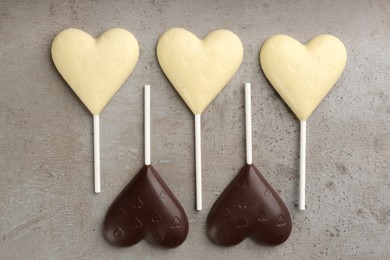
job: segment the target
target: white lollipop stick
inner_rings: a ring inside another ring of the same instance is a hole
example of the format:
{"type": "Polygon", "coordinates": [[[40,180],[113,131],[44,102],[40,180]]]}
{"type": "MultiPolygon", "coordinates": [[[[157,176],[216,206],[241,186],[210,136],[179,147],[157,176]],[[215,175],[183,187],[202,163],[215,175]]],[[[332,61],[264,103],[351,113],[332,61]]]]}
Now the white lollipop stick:
{"type": "Polygon", "coordinates": [[[246,160],[247,164],[252,164],[252,133],[251,114],[251,84],[249,83],[245,83],[245,105],[246,125],[246,160]]]}
{"type": "Polygon", "coordinates": [[[144,121],[145,127],[144,125],[145,144],[145,148],[144,146],[145,152],[145,165],[150,165],[151,163],[150,141],[150,86],[145,84],[144,108],[144,121]]]}
{"type": "Polygon", "coordinates": [[[299,197],[299,209],[304,211],[305,207],[305,186],[306,166],[306,121],[300,121],[301,128],[300,131],[300,179],[299,192],[300,190],[299,197]]]}
{"type": "Polygon", "coordinates": [[[100,140],[99,121],[99,115],[93,115],[94,135],[94,185],[95,193],[100,193],[101,189],[100,180],[100,140]]]}
{"type": "Polygon", "coordinates": [[[202,210],[202,178],[201,173],[202,175],[201,164],[201,115],[199,114],[195,114],[195,156],[196,166],[195,164],[196,170],[196,209],[198,210],[202,210]]]}

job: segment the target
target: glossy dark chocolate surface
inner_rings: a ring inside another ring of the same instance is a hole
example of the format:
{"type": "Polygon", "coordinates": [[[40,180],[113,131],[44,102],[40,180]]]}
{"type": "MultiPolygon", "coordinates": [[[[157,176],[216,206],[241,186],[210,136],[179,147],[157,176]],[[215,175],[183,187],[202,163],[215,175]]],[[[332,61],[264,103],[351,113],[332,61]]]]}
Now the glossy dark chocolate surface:
{"type": "Polygon", "coordinates": [[[137,243],[144,238],[153,243],[165,247],[175,247],[183,243],[187,236],[189,227],[187,216],[179,202],[154,168],[152,165],[143,167],[113,202],[108,211],[105,218],[103,231],[108,241],[112,244],[118,246],[131,246],[137,243]]]}
{"type": "Polygon", "coordinates": [[[209,237],[214,243],[225,246],[230,246],[238,244],[247,237],[251,237],[255,240],[260,243],[271,245],[278,245],[286,241],[290,234],[292,229],[292,221],[288,209],[278,195],[254,165],[245,165],[238,174],[223,192],[214,204],[207,218],[207,231],[209,237]]]}

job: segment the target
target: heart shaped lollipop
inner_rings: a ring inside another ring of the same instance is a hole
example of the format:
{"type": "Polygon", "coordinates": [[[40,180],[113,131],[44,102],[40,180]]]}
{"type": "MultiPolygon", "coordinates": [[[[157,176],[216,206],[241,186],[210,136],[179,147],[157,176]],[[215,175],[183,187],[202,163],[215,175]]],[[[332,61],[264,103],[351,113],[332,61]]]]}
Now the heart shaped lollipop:
{"type": "Polygon", "coordinates": [[[186,213],[174,195],[155,169],[150,163],[150,86],[146,84],[145,89],[145,165],[118,196],[112,204],[107,212],[104,222],[104,233],[107,239],[111,244],[119,246],[130,246],[135,244],[144,238],[154,243],[164,247],[175,247],[183,243],[187,236],[189,227],[186,213]]]}
{"type": "Polygon", "coordinates": [[[209,33],[203,40],[199,39],[189,31],[179,28],[174,28],[165,32],[160,38],[157,45],[157,55],[159,63],[163,71],[171,83],[191,110],[195,115],[196,168],[197,209],[201,210],[202,206],[201,191],[201,160],[200,115],[231,79],[240,66],[243,55],[243,48],[240,39],[232,32],[225,30],[219,30],[209,33]]]}
{"type": "Polygon", "coordinates": [[[311,114],[334,85],[341,75],[346,64],[346,60],[347,56],[345,47],[341,41],[335,37],[330,35],[321,35],[316,37],[305,45],[286,35],[277,35],[268,39],[261,48],[260,57],[261,66],[268,80],[291,109],[301,121],[306,121],[311,114]]]}
{"type": "Polygon", "coordinates": [[[238,174],[227,187],[220,196],[211,209],[207,219],[207,229],[208,235],[213,242],[225,246],[230,246],[235,245],[241,242],[247,237],[251,237],[261,243],[272,245],[278,245],[284,242],[289,236],[291,232],[292,226],[291,218],[288,210],[281,199],[271,186],[254,165],[247,164],[242,168],[238,174]]]}
{"type": "Polygon", "coordinates": [[[305,209],[305,190],[306,138],[306,121],[315,109],[334,85],[341,75],[346,64],[347,55],[345,47],[341,41],[335,37],[330,35],[321,35],[316,37],[305,45],[286,35],[275,35],[268,39],[263,45],[260,52],[260,62],[264,73],[272,85],[291,109],[301,121],[300,189],[299,209],[305,209]]]}
{"type": "Polygon", "coordinates": [[[243,48],[240,39],[232,32],[225,30],[219,30],[209,33],[203,40],[199,39],[189,31],[179,28],[174,28],[167,31],[160,37],[157,47],[157,55],[160,66],[169,80],[194,114],[201,114],[204,110],[226,85],[233,76],[241,64],[243,53],[243,48]]]}
{"type": "Polygon", "coordinates": [[[126,80],[133,70],[137,62],[139,54],[138,42],[132,34],[124,29],[116,28],[108,30],[102,34],[96,39],[85,32],[78,29],[71,28],[61,31],[54,39],[52,45],[52,58],[57,69],[65,80],[93,115],[98,115],[108,103],[126,80]]]}
{"type": "Polygon", "coordinates": [[[102,34],[97,39],[78,29],[70,28],[59,32],[54,39],[51,47],[52,59],[58,71],[80,99],[94,116],[94,132],[95,192],[100,192],[100,156],[99,133],[99,114],[104,108],[126,80],[133,70],[137,62],[139,54],[138,42],[132,34],[124,29],[116,28],[108,30],[102,34]]]}
{"type": "Polygon", "coordinates": [[[104,223],[104,233],[108,241],[112,244],[118,246],[131,246],[137,243],[144,238],[155,244],[165,247],[175,247],[183,243],[187,236],[188,232],[188,222],[187,217],[182,207],[169,188],[152,165],[145,165],[120,194],[111,205],[106,215],[104,223]]]}
{"type": "Polygon", "coordinates": [[[259,242],[271,245],[277,245],[283,243],[290,235],[292,228],[291,218],[287,208],[281,199],[272,187],[252,163],[251,114],[251,104],[250,85],[248,82],[245,87],[246,127],[247,163],[222,193],[214,204],[207,218],[207,229],[208,235],[214,243],[225,246],[230,246],[238,244],[247,237],[251,237],[259,242]]]}

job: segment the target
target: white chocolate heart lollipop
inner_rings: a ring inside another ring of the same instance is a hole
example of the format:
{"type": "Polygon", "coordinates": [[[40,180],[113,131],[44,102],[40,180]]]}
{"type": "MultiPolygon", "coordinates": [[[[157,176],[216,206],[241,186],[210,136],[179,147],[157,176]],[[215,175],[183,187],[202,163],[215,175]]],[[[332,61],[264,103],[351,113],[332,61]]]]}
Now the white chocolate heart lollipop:
{"type": "Polygon", "coordinates": [[[225,30],[219,30],[209,33],[203,40],[199,39],[189,31],[179,28],[174,28],[165,32],[160,38],[157,45],[157,55],[160,66],[171,83],[191,110],[195,115],[196,168],[196,181],[197,209],[201,210],[202,206],[201,191],[201,155],[200,122],[200,115],[231,79],[240,66],[243,55],[243,47],[239,38],[232,32],[225,30]]]}
{"type": "Polygon", "coordinates": [[[78,29],[70,28],[59,32],[54,39],[51,47],[52,59],[58,71],[84,104],[94,116],[94,147],[95,179],[95,193],[100,192],[100,162],[99,127],[99,114],[113,97],[126,80],[133,70],[137,62],[139,54],[138,42],[132,34],[126,30],[118,28],[111,29],[103,33],[97,39],[78,29]]]}
{"type": "Polygon", "coordinates": [[[287,104],[300,120],[301,124],[300,175],[300,192],[299,209],[305,209],[305,179],[306,149],[306,121],[308,118],[338,80],[342,73],[346,64],[347,56],[345,47],[339,39],[330,35],[321,35],[316,37],[305,45],[286,35],[275,35],[268,39],[263,45],[260,52],[260,62],[264,73],[272,85],[287,104]]]}

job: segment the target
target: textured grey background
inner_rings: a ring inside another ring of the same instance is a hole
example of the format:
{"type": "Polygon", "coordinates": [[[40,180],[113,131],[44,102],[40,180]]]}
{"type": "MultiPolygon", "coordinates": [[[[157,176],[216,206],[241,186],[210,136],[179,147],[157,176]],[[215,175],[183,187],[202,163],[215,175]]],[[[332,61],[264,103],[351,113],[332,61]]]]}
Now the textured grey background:
{"type": "Polygon", "coordinates": [[[390,259],[390,196],[389,187],[390,149],[390,2],[386,0],[249,1],[174,0],[168,1],[28,1],[0,0],[0,259],[154,259],[208,259],[390,259]],[[183,27],[202,37],[212,30],[224,28],[234,31],[244,44],[244,60],[237,74],[204,113],[202,118],[204,211],[194,211],[194,183],[193,116],[160,70],[154,51],[160,35],[171,27],[183,27]],[[308,121],[307,210],[302,212],[297,209],[299,135],[299,122],[281,100],[265,79],[259,65],[259,48],[268,37],[282,32],[304,42],[319,34],[329,33],[338,37],[345,43],[348,53],[347,66],[341,78],[308,121]],[[134,72],[101,115],[101,144],[102,194],[93,194],[92,117],[58,74],[51,61],[50,48],[53,37],[67,27],[81,28],[94,36],[111,27],[122,27],[132,32],[140,42],[140,57],[134,72]],[[106,243],[101,232],[102,223],[107,207],[143,164],[143,136],[142,89],[144,84],[152,84],[152,161],[182,204],[189,217],[190,231],[187,240],[178,248],[169,250],[158,248],[144,241],[130,248],[117,249],[106,243]],[[293,230],[289,240],[277,247],[261,246],[248,239],[235,247],[221,248],[211,243],[205,233],[205,223],[208,212],[214,201],[245,162],[243,83],[248,81],[253,83],[253,100],[254,162],[282,197],[293,215],[293,230]]]}

